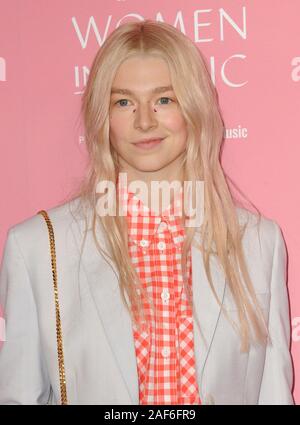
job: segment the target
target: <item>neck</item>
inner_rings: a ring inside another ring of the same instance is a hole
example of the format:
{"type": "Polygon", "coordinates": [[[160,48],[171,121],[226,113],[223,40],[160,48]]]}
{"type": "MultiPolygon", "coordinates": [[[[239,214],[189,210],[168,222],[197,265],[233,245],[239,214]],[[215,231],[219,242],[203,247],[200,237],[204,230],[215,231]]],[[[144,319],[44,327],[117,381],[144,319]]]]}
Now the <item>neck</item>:
{"type": "Polygon", "coordinates": [[[178,181],[183,184],[183,170],[178,167],[173,166],[171,167],[167,167],[161,170],[155,171],[143,171],[134,169],[130,167],[125,167],[119,172],[125,172],[127,175],[127,182],[128,186],[131,182],[138,180],[144,182],[147,186],[150,191],[151,186],[151,182],[155,181],[159,182],[166,181],[170,183],[170,184],[174,181],[178,181]]]}
{"type": "MultiPolygon", "coordinates": [[[[183,167],[179,166],[181,165],[182,156],[172,163],[160,170],[154,171],[148,171],[138,170],[127,164],[119,164],[121,165],[119,173],[124,173],[122,179],[126,178],[127,189],[130,189],[130,184],[133,182],[138,181],[142,182],[142,186],[146,187],[147,190],[143,194],[136,192],[136,196],[140,198],[144,204],[157,213],[160,214],[169,204],[173,202],[174,195],[174,191],[177,192],[181,187],[183,190],[184,176],[184,172],[183,167]],[[163,184],[160,191],[154,190],[152,195],[151,192],[151,186],[153,190],[152,182],[158,182],[158,184],[162,182],[167,182],[175,188],[170,191],[170,198],[162,199],[163,189],[163,184]]],[[[134,192],[137,189],[134,186],[134,192]]],[[[122,183],[124,184],[124,179],[122,183]]]]}

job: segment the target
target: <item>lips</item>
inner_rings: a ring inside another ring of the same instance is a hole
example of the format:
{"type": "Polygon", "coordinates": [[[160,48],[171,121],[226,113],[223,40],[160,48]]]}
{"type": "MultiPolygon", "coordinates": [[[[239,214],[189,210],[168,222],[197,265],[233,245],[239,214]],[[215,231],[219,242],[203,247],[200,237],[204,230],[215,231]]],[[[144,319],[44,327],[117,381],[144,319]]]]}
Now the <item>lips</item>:
{"type": "Polygon", "coordinates": [[[134,145],[140,148],[145,149],[150,149],[156,146],[160,145],[161,141],[162,143],[163,138],[157,138],[155,139],[144,139],[138,142],[134,143],[134,145]]]}

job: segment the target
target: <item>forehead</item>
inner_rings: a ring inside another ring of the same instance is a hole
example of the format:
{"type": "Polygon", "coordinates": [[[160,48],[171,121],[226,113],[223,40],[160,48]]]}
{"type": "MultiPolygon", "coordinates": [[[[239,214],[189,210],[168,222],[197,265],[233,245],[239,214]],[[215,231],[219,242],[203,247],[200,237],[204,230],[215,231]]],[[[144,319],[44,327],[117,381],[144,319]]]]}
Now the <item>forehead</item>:
{"type": "Polygon", "coordinates": [[[159,57],[151,55],[138,55],[125,60],[118,68],[113,81],[111,93],[121,92],[125,94],[138,93],[142,93],[140,94],[151,92],[155,89],[159,91],[164,88],[172,89],[171,78],[168,66],[165,60],[159,57]]]}

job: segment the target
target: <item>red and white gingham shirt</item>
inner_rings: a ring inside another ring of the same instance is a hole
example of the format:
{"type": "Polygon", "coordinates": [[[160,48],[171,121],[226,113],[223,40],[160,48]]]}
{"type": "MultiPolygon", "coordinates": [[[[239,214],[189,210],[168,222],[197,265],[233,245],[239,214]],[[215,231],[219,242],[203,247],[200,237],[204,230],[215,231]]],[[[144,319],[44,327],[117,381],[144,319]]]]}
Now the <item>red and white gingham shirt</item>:
{"type": "MultiPolygon", "coordinates": [[[[122,205],[127,205],[128,239],[130,256],[140,278],[140,281],[152,299],[155,307],[155,318],[151,311],[149,303],[143,298],[143,304],[146,320],[140,332],[133,323],[133,328],[139,383],[139,404],[201,404],[196,377],[194,350],[192,309],[189,305],[183,284],[181,265],[181,252],[184,235],[184,230],[180,222],[181,217],[177,213],[182,201],[182,189],[172,203],[161,215],[157,215],[145,205],[131,192],[122,187],[120,193],[122,205]]],[[[190,249],[187,260],[188,281],[191,288],[192,282],[192,266],[190,249]]]]}

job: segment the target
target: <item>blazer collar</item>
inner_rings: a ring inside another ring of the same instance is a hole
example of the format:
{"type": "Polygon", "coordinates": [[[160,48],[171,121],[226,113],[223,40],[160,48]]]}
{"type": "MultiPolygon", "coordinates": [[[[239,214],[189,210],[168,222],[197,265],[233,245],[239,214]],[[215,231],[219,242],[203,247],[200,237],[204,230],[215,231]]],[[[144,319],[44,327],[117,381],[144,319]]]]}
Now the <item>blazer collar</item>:
{"type": "MultiPolygon", "coordinates": [[[[92,231],[89,227],[87,234],[81,260],[95,304],[99,319],[106,333],[107,339],[111,347],[122,378],[127,388],[130,399],[137,404],[139,399],[137,367],[131,319],[129,313],[123,303],[118,285],[118,271],[111,260],[101,255],[97,249],[93,237],[92,231]]],[[[202,393],[202,377],[206,361],[209,354],[221,310],[213,294],[206,276],[201,252],[196,248],[195,243],[200,243],[200,236],[196,232],[192,246],[192,277],[194,312],[194,340],[197,377],[201,399],[202,393]]],[[[217,296],[222,302],[224,297],[226,282],[223,272],[215,259],[211,257],[211,273],[217,296]]],[[[84,219],[72,222],[71,228],[79,250],[80,249],[84,230],[84,219]]],[[[103,234],[98,227],[97,237],[102,247],[106,246],[103,234]]]]}

